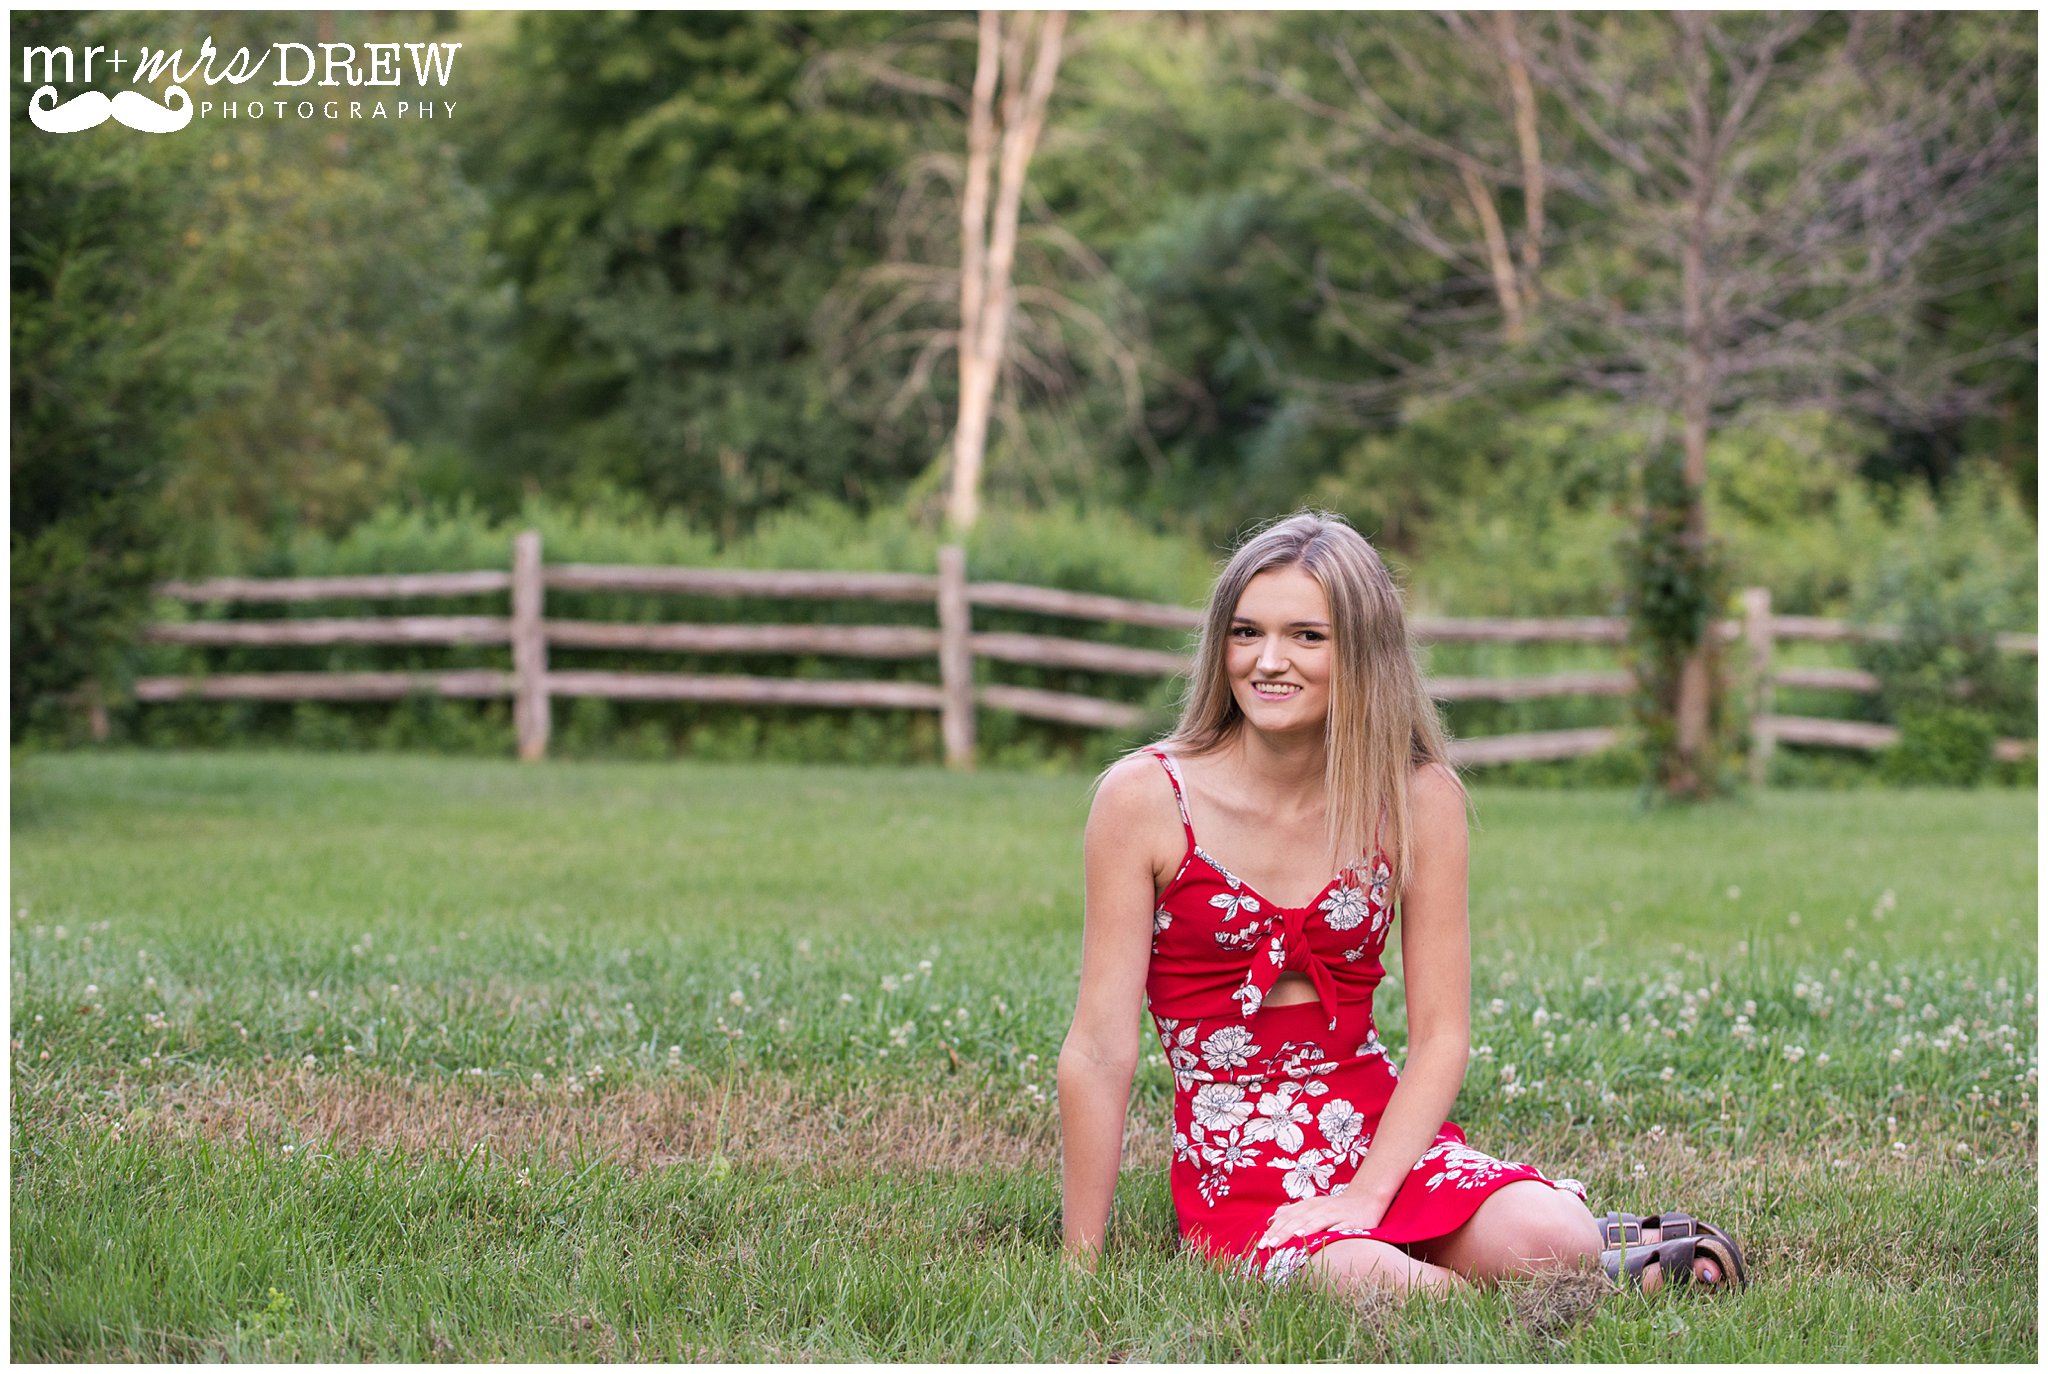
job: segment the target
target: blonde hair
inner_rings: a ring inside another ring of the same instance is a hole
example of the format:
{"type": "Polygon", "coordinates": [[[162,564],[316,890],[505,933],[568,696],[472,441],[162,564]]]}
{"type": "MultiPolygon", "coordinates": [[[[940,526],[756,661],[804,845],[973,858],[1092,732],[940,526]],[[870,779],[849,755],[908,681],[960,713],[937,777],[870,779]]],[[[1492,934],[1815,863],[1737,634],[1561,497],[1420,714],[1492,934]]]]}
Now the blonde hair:
{"type": "Polygon", "coordinates": [[[1455,779],[1441,719],[1427,689],[1409,637],[1399,591],[1375,549],[1342,516],[1306,508],[1258,530],[1238,548],[1214,584],[1203,619],[1179,724],[1156,746],[1170,753],[1207,754],[1229,743],[1246,724],[1227,677],[1226,648],[1239,600],[1253,577],[1266,571],[1297,566],[1317,581],[1329,602],[1333,654],[1325,758],[1328,842],[1332,869],[1349,871],[1370,863],[1374,847],[1388,857],[1393,891],[1399,893],[1412,866],[1411,771],[1433,761],[1455,779]]]}

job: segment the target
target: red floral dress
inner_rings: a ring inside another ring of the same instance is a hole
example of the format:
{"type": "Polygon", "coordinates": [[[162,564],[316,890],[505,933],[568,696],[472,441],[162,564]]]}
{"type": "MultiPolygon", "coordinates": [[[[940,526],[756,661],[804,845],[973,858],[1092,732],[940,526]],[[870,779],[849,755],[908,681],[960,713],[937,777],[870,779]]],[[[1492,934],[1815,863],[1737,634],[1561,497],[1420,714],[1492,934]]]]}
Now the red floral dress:
{"type": "Polygon", "coordinates": [[[1268,902],[1202,849],[1194,837],[1177,763],[1154,748],[1172,782],[1188,842],[1184,862],[1157,902],[1146,995],[1176,1083],[1170,1188],[1183,1238],[1208,1256],[1240,1260],[1245,1271],[1283,1283],[1319,1249],[1350,1236],[1401,1244],[1445,1236],[1468,1220],[1492,1191],[1526,1178],[1584,1194],[1573,1180],[1551,1181],[1526,1164],[1502,1162],[1468,1147],[1460,1127],[1446,1121],[1376,1226],[1323,1229],[1270,1248],[1256,1245],[1276,1209],[1295,1200],[1341,1194],[1356,1174],[1397,1081],[1397,1071],[1375,1032],[1371,999],[1385,972],[1380,957],[1393,917],[1388,865],[1376,852],[1364,888],[1340,875],[1306,908],[1283,908],[1268,902]],[[1263,998],[1288,970],[1306,975],[1318,1000],[1263,1008],[1263,998]]]}

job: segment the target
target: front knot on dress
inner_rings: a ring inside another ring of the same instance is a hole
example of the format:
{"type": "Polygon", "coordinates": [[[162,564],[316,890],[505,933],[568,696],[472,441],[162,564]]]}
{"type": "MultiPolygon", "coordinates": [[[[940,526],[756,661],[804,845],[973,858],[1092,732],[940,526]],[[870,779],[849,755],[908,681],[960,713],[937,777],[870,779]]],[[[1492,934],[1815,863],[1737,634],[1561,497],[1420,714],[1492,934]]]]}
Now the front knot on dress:
{"type": "Polygon", "coordinates": [[[1233,995],[1243,1016],[1248,1018],[1257,1013],[1280,976],[1288,971],[1306,975],[1332,1030],[1336,1029],[1339,1003],[1336,979],[1309,940],[1306,923],[1314,908],[1275,908],[1266,915],[1259,930],[1264,936],[1263,954],[1251,960],[1243,981],[1233,995]]]}

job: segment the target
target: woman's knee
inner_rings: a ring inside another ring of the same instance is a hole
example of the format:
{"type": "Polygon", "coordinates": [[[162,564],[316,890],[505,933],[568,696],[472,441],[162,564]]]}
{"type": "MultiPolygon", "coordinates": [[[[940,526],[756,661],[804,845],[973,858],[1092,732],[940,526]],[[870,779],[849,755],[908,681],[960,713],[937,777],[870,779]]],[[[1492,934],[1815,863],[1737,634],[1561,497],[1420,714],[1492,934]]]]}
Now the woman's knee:
{"type": "Polygon", "coordinates": [[[1506,1201],[1513,1193],[1512,1210],[1504,1220],[1503,1232],[1510,1248],[1521,1257],[1534,1262],[1575,1263],[1597,1257],[1600,1250],[1599,1227],[1582,1201],[1571,1193],[1534,1180],[1526,1180],[1509,1186],[1496,1195],[1506,1201]]]}
{"type": "Polygon", "coordinates": [[[1558,1265],[1570,1267],[1589,1263],[1600,1253],[1599,1227],[1577,1196],[1535,1180],[1523,1180],[1506,1186],[1489,1197],[1460,1237],[1459,1258],[1480,1272],[1493,1273],[1558,1265]]]}

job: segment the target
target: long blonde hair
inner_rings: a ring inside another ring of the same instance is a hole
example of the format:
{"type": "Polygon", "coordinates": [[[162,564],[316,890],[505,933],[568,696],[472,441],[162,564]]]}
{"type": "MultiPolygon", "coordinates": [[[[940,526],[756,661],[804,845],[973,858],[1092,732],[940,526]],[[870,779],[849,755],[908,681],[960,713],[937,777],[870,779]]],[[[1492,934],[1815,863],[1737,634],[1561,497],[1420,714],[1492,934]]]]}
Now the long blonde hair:
{"type": "Polygon", "coordinates": [[[1441,720],[1427,689],[1409,637],[1400,594],[1377,552],[1342,516],[1306,508],[1258,530],[1239,547],[1218,578],[1207,602],[1180,722],[1158,746],[1170,753],[1207,754],[1229,743],[1246,724],[1228,681],[1225,658],[1229,634],[1241,595],[1254,576],[1273,569],[1299,567],[1318,582],[1329,602],[1333,651],[1325,767],[1330,868],[1345,871],[1370,862],[1375,840],[1390,865],[1392,890],[1398,894],[1412,868],[1410,774],[1425,763],[1441,763],[1454,779],[1441,720]]]}

